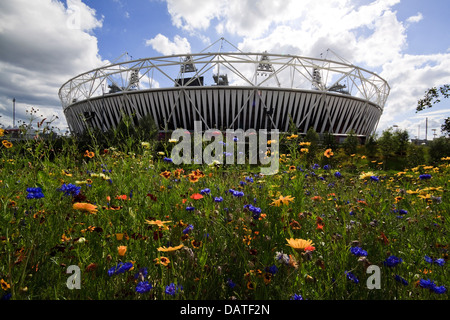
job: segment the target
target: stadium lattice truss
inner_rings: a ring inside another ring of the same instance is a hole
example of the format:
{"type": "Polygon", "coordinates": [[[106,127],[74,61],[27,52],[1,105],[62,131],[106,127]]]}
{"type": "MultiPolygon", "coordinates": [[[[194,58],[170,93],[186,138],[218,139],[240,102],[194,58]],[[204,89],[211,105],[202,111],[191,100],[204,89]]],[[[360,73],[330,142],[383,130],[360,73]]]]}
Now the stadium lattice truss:
{"type": "MultiPolygon", "coordinates": [[[[305,134],[311,126],[318,134],[327,132],[345,136],[352,128],[359,136],[369,136],[376,128],[390,90],[388,83],[374,73],[349,63],[340,58],[334,60],[268,53],[246,53],[237,49],[233,52],[206,52],[212,45],[201,52],[124,61],[110,64],[79,75],[66,82],[60,89],[59,95],[70,130],[75,134],[81,134],[89,127],[105,130],[116,127],[124,116],[131,117],[135,125],[139,125],[139,120],[150,115],[161,131],[169,131],[179,128],[193,130],[195,121],[201,121],[204,129],[256,129],[276,129],[286,133],[293,122],[300,134],[305,134]]],[[[221,38],[221,47],[226,40],[221,38]]]]}

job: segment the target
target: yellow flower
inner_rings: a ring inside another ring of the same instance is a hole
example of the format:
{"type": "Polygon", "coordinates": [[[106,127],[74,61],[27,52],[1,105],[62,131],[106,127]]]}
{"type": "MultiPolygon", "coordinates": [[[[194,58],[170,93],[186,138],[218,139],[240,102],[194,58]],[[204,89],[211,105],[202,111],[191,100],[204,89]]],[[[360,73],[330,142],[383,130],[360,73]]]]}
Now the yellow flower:
{"type": "Polygon", "coordinates": [[[299,150],[303,153],[308,153],[309,151],[309,149],[307,148],[302,148],[299,150]]]}
{"type": "Polygon", "coordinates": [[[73,209],[76,210],[85,211],[90,213],[93,214],[97,213],[97,206],[87,203],[74,203],[73,205],[73,209]]]}
{"type": "Polygon", "coordinates": [[[13,145],[11,142],[10,142],[6,140],[3,140],[2,143],[4,147],[8,149],[14,146],[13,145]]]}
{"type": "Polygon", "coordinates": [[[287,205],[290,203],[288,202],[294,201],[295,197],[293,197],[289,195],[285,197],[284,197],[280,195],[278,199],[273,199],[273,202],[270,204],[278,207],[281,206],[283,204],[287,205]]]}
{"type": "Polygon", "coordinates": [[[332,152],[332,149],[328,149],[324,152],[324,156],[328,158],[329,158],[335,154],[332,152]]]}
{"type": "Polygon", "coordinates": [[[5,281],[2,279],[0,280],[1,288],[6,291],[10,288],[10,284],[9,284],[5,281]]]}
{"type": "Polygon", "coordinates": [[[171,143],[176,143],[179,141],[176,139],[169,139],[168,142],[171,143]]]}
{"type": "Polygon", "coordinates": [[[170,262],[170,259],[166,257],[159,257],[161,258],[157,258],[153,260],[157,266],[159,264],[167,267],[170,262]]]}
{"type": "Polygon", "coordinates": [[[304,250],[305,248],[312,247],[313,245],[312,240],[296,239],[292,238],[288,239],[286,237],[286,239],[288,243],[286,244],[296,250],[304,250]]]}
{"type": "Polygon", "coordinates": [[[300,142],[299,145],[302,146],[310,146],[311,144],[311,142],[300,142]]]}
{"type": "Polygon", "coordinates": [[[146,223],[150,225],[155,225],[162,228],[167,229],[169,228],[164,224],[169,223],[173,221],[167,221],[155,220],[149,221],[151,220],[145,220],[145,224],[146,223]]]}
{"type": "Polygon", "coordinates": [[[4,136],[4,129],[0,128],[0,137],[4,136]]]}
{"type": "Polygon", "coordinates": [[[163,252],[170,252],[175,251],[180,249],[185,246],[182,244],[179,245],[175,247],[170,247],[166,248],[165,246],[157,248],[158,251],[163,252]]]}
{"type": "Polygon", "coordinates": [[[293,139],[298,138],[298,135],[293,134],[290,136],[286,138],[289,140],[293,139]]]}
{"type": "Polygon", "coordinates": [[[364,173],[364,172],[359,176],[360,179],[364,179],[371,178],[369,177],[376,175],[372,172],[370,172],[364,173]]]}
{"type": "Polygon", "coordinates": [[[127,250],[127,246],[121,246],[117,247],[117,248],[119,256],[124,256],[127,250]]]}
{"type": "Polygon", "coordinates": [[[149,149],[150,147],[150,143],[148,142],[141,142],[141,146],[146,149],[149,149]]]}
{"type": "Polygon", "coordinates": [[[85,157],[93,158],[95,155],[95,153],[93,152],[89,152],[91,151],[86,150],[84,156],[85,157]]]}

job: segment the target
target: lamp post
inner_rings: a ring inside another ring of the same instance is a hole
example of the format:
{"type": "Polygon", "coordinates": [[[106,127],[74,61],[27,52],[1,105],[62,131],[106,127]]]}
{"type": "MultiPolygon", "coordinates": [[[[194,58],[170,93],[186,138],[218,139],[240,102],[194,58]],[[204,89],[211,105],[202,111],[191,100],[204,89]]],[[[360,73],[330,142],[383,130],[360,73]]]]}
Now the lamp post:
{"type": "Polygon", "coordinates": [[[14,97],[12,101],[13,101],[13,129],[15,126],[15,104],[16,100],[14,97]]]}

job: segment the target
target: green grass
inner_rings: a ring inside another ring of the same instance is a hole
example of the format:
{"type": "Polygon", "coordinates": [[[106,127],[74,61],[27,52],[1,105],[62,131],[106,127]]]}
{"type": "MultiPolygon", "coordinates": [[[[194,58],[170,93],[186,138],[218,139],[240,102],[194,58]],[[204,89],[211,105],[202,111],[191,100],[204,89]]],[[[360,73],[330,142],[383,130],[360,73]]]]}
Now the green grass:
{"type": "Polygon", "coordinates": [[[177,166],[164,160],[173,145],[165,144],[165,156],[157,154],[157,143],[151,142],[150,149],[142,148],[139,142],[131,153],[131,142],[124,153],[118,144],[105,149],[93,143],[89,149],[96,153],[93,158],[86,157],[74,140],[68,139],[59,145],[40,141],[16,142],[11,148],[1,147],[0,176],[1,201],[0,206],[0,278],[2,282],[1,296],[19,299],[122,299],[155,300],[186,299],[225,299],[288,300],[296,293],[309,300],[371,299],[376,300],[448,300],[448,292],[437,293],[420,285],[420,280],[432,280],[437,287],[444,286],[448,290],[448,214],[450,210],[448,187],[450,176],[448,160],[436,167],[417,166],[398,176],[397,170],[381,171],[380,159],[364,159],[362,152],[350,157],[337,150],[331,159],[322,156],[325,149],[320,149],[309,164],[296,141],[288,141],[283,146],[289,156],[281,156],[279,174],[261,177],[258,166],[242,165],[212,167],[205,165],[177,166]],[[70,290],[66,283],[71,274],[65,273],[72,264],[81,269],[81,288],[70,290]],[[314,243],[315,251],[295,250],[286,244],[289,238],[311,239],[314,243]],[[380,289],[368,289],[366,282],[372,274],[365,271],[368,265],[378,266],[380,271],[380,289]],[[97,206],[97,214],[72,209],[75,202],[91,203],[97,206]],[[108,270],[125,262],[133,262],[133,269],[109,276],[108,270]],[[81,187],[78,196],[65,195],[60,189],[65,183],[81,187]],[[357,245],[367,251],[366,264],[350,252],[350,248],[357,245]],[[28,199],[26,188],[41,187],[44,198],[28,199]],[[273,200],[290,195],[296,199],[286,205],[273,206],[273,200]],[[145,293],[135,292],[140,281],[147,281],[153,288],[145,293]],[[401,258],[403,262],[391,268],[383,263],[390,256],[401,258]],[[172,282],[184,288],[172,296],[164,291],[172,282]],[[188,174],[198,169],[205,175],[196,182],[190,182],[188,174]],[[286,264],[275,257],[282,253],[289,255],[295,266],[286,264]],[[181,249],[171,252],[160,252],[157,248],[182,245],[181,249]],[[360,178],[361,173],[371,171],[380,181],[360,178]],[[210,192],[197,201],[189,197],[208,188],[210,192]],[[261,209],[261,215],[255,219],[247,204],[261,209]],[[170,221],[162,227],[145,223],[152,220],[170,221]],[[443,265],[426,262],[425,256],[445,261],[443,265]],[[154,263],[161,256],[171,261],[167,266],[154,263]],[[358,278],[358,283],[349,280],[346,275],[349,270],[358,278]],[[118,255],[118,246],[127,246],[125,256],[118,255]],[[244,192],[242,197],[234,196],[230,189],[244,192]],[[419,179],[420,174],[431,173],[431,179],[419,179]],[[186,236],[183,232],[189,224],[194,227],[186,236]],[[406,280],[406,285],[396,280],[396,274],[406,280]],[[169,179],[162,176],[160,172],[171,172],[169,179]],[[124,239],[117,240],[116,233],[124,233],[124,239]],[[421,189],[429,200],[419,197],[421,189]],[[223,202],[215,202],[214,197],[223,197],[223,202]],[[176,178],[177,169],[185,170],[176,178]],[[125,194],[126,200],[115,198],[125,194]],[[339,170],[341,177],[334,175],[339,170]]]}

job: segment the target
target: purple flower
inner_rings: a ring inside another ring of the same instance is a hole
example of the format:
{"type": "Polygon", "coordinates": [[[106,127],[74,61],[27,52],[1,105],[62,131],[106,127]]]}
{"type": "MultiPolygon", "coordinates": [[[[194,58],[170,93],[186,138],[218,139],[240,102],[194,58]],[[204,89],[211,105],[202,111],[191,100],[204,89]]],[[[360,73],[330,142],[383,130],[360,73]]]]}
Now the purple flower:
{"type": "Polygon", "coordinates": [[[302,296],[299,294],[295,294],[291,296],[290,300],[304,300],[302,296]]]}
{"type": "Polygon", "coordinates": [[[166,286],[165,291],[165,293],[173,296],[180,291],[184,290],[182,289],[184,288],[180,285],[176,285],[173,283],[169,284],[171,285],[166,286]]]}
{"type": "Polygon", "coordinates": [[[359,247],[351,247],[350,249],[351,253],[357,256],[367,256],[367,251],[366,251],[359,247]]]}
{"type": "Polygon", "coordinates": [[[214,200],[216,202],[222,202],[223,200],[223,198],[219,196],[220,197],[215,197],[214,200]]]}
{"type": "Polygon", "coordinates": [[[404,285],[408,285],[408,281],[401,277],[402,276],[396,275],[395,276],[395,280],[403,284],[404,285]]]}
{"type": "Polygon", "coordinates": [[[136,287],[136,292],[141,293],[145,293],[151,290],[153,286],[146,281],[141,281],[143,282],[139,282],[136,287]]]}
{"type": "Polygon", "coordinates": [[[403,260],[402,259],[395,256],[391,255],[383,262],[384,264],[385,265],[389,267],[393,267],[403,262],[403,260]]]}
{"type": "Polygon", "coordinates": [[[418,177],[422,180],[427,179],[431,179],[431,175],[429,174],[423,174],[418,177]]]}
{"type": "Polygon", "coordinates": [[[358,282],[359,284],[359,280],[352,272],[346,271],[345,272],[345,273],[347,277],[348,280],[352,281],[357,284],[358,282]]]}
{"type": "Polygon", "coordinates": [[[183,230],[183,234],[187,234],[191,231],[193,230],[194,226],[191,224],[190,224],[183,230]]]}

